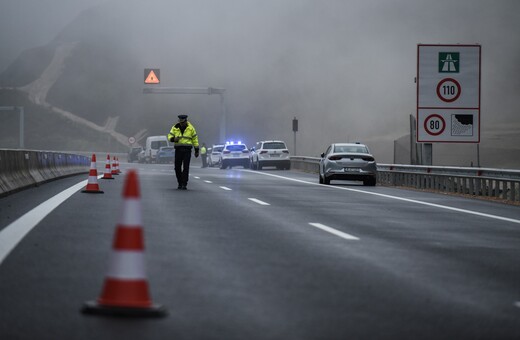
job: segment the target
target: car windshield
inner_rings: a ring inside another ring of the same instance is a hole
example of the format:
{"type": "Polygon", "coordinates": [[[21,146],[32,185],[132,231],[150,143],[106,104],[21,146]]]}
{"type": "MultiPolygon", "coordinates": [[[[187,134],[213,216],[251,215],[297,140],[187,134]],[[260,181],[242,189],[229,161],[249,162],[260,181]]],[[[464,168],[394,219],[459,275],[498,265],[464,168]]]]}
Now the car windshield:
{"type": "Polygon", "coordinates": [[[152,141],[151,144],[151,148],[154,149],[158,149],[163,146],[168,146],[168,145],[167,141],[152,141]]]}
{"type": "Polygon", "coordinates": [[[245,145],[228,145],[226,148],[227,150],[232,151],[241,151],[247,148],[246,147],[245,145]]]}
{"type": "Polygon", "coordinates": [[[286,147],[285,143],[281,142],[267,142],[269,143],[264,143],[263,148],[266,149],[286,149],[286,147]]]}
{"type": "Polygon", "coordinates": [[[334,153],[368,153],[368,149],[364,146],[354,145],[338,145],[334,147],[334,153]]]}

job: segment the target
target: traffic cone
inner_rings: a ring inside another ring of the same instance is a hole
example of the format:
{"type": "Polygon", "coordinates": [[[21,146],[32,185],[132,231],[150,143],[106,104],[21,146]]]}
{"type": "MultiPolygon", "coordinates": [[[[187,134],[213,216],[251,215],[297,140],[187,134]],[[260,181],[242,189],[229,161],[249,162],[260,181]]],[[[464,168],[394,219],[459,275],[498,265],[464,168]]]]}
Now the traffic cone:
{"type": "Polygon", "coordinates": [[[81,191],[84,193],[103,193],[105,192],[101,191],[99,185],[97,181],[97,176],[98,176],[97,172],[96,157],[94,153],[92,156],[90,169],[89,172],[88,182],[87,185],[84,190],[81,191]]]}
{"type": "Polygon", "coordinates": [[[119,175],[121,172],[119,165],[119,159],[120,158],[116,157],[116,168],[119,175]]]}
{"type": "Polygon", "coordinates": [[[114,176],[113,178],[111,172],[110,157],[108,153],[107,155],[106,163],[105,167],[105,171],[103,176],[102,179],[114,179],[114,176]]]}
{"type": "Polygon", "coordinates": [[[116,160],[115,156],[113,156],[112,167],[111,174],[114,175],[119,175],[118,171],[117,173],[116,164],[116,160]]]}
{"type": "Polygon", "coordinates": [[[144,236],[142,224],[140,197],[136,170],[130,170],[126,175],[123,195],[124,201],[122,214],[116,229],[107,271],[102,292],[97,301],[85,302],[82,312],[90,314],[102,314],[132,316],[163,316],[167,313],[165,308],[160,305],[153,304],[149,295],[148,284],[145,271],[144,250],[144,236]]]}

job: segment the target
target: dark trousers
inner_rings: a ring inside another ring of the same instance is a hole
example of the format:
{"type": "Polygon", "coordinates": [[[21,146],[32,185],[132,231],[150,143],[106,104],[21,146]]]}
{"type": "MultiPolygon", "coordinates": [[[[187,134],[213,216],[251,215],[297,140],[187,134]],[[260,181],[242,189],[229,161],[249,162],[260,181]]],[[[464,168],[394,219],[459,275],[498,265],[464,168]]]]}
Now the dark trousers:
{"type": "Polygon", "coordinates": [[[186,186],[188,182],[189,175],[189,171],[191,156],[192,150],[191,152],[191,147],[179,147],[175,149],[175,171],[177,180],[179,185],[183,185],[186,186]]]}
{"type": "Polygon", "coordinates": [[[205,154],[201,154],[202,166],[204,168],[208,166],[207,161],[207,153],[205,154]]]}

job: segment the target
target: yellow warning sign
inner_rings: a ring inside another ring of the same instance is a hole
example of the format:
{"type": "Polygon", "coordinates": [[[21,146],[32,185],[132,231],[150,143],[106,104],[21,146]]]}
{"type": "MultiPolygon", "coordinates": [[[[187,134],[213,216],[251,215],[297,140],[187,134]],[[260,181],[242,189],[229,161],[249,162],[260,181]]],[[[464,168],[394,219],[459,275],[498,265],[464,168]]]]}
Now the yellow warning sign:
{"type": "Polygon", "coordinates": [[[145,69],[144,76],[144,83],[147,84],[159,84],[160,82],[160,69],[145,69]]]}

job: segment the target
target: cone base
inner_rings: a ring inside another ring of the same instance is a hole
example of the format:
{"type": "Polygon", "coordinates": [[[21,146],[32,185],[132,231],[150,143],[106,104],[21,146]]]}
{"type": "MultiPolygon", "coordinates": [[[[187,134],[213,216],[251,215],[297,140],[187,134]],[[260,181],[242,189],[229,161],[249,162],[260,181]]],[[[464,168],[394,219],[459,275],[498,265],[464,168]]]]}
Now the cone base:
{"type": "Polygon", "coordinates": [[[111,177],[103,177],[100,179],[109,179],[113,180],[115,178],[111,177]]]}
{"type": "Polygon", "coordinates": [[[80,192],[85,193],[96,193],[103,194],[104,192],[105,191],[97,190],[83,190],[80,192]]]}
{"type": "Polygon", "coordinates": [[[85,314],[109,315],[113,316],[134,317],[163,317],[167,315],[167,311],[165,307],[161,305],[153,304],[149,307],[142,308],[138,307],[130,307],[112,306],[102,305],[95,301],[88,301],[85,302],[81,311],[85,314]]]}

